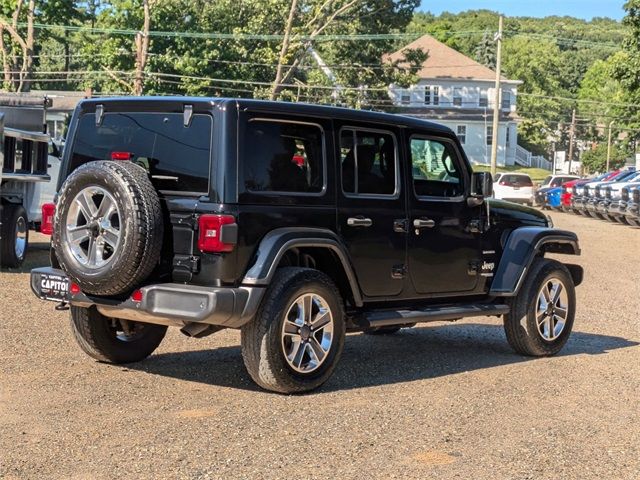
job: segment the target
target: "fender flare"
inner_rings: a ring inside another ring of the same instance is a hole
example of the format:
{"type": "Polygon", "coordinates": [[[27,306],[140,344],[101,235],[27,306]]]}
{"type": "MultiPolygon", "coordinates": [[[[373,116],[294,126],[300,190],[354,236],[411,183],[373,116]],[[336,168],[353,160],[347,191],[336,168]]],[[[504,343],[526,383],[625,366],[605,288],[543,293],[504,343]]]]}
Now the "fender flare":
{"type": "Polygon", "coordinates": [[[267,286],[271,281],[275,273],[277,266],[285,253],[292,248],[310,247],[327,249],[333,252],[339,260],[347,278],[355,305],[359,307],[363,305],[363,301],[352,265],[346,248],[336,234],[330,230],[317,228],[288,227],[276,229],[264,236],[258,247],[255,259],[243,278],[242,285],[267,286]]]}
{"type": "MultiPolygon", "coordinates": [[[[490,295],[506,297],[515,296],[518,292],[528,271],[536,256],[544,252],[580,255],[580,249],[577,235],[573,232],[543,227],[521,227],[514,230],[507,238],[500,261],[491,286],[490,295]]],[[[567,265],[577,286],[582,280],[582,268],[576,265],[567,265]]]]}

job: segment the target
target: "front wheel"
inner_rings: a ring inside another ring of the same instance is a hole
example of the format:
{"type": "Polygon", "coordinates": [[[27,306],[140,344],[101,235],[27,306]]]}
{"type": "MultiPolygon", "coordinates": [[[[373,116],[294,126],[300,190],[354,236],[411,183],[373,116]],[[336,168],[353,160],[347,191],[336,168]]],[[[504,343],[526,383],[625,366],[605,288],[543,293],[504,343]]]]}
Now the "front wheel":
{"type": "Polygon", "coordinates": [[[242,354],[245,365],[252,379],[262,388],[281,393],[298,393],[312,390],[323,384],[331,375],[342,352],[345,336],[345,326],[342,300],[336,287],[329,277],[319,271],[305,268],[282,268],[277,271],[255,318],[242,327],[241,336],[242,354]]]}
{"type": "Polygon", "coordinates": [[[85,353],[99,361],[116,364],[129,363],[140,361],[149,356],[159,345],[165,336],[167,328],[166,326],[116,319],[105,316],[98,312],[95,307],[85,308],[71,306],[71,324],[74,335],[78,344],[85,353]]]}
{"type": "Polygon", "coordinates": [[[571,275],[565,266],[553,259],[536,258],[518,294],[510,303],[510,313],[505,315],[504,326],[507,339],[512,348],[520,354],[532,356],[549,356],[558,353],[566,343],[572,330],[575,313],[575,288],[571,275]]]}

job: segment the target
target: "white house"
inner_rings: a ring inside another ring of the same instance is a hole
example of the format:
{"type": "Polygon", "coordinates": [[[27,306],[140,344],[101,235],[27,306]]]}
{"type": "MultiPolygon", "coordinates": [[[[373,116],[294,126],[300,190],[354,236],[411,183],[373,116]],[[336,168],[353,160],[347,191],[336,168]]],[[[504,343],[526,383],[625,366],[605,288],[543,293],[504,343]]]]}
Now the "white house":
{"type": "MultiPolygon", "coordinates": [[[[489,164],[493,138],[493,114],[495,94],[495,72],[428,35],[424,35],[402,49],[387,56],[390,61],[404,60],[404,49],[421,49],[429,55],[418,75],[420,79],[416,85],[406,89],[391,85],[389,92],[397,113],[424,118],[446,125],[456,132],[471,162],[475,164],[489,164]]],[[[549,166],[546,160],[534,157],[527,151],[518,145],[518,117],[516,111],[517,87],[523,82],[502,78],[502,94],[498,137],[498,165],[549,166]]]]}

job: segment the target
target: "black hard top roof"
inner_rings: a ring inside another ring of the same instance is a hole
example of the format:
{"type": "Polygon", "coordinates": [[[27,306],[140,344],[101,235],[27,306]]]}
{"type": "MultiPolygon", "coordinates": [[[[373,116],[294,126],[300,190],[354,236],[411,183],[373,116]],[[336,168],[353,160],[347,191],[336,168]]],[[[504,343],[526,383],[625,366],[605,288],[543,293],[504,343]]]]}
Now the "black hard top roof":
{"type": "Polygon", "coordinates": [[[192,104],[194,108],[207,109],[226,107],[233,105],[239,109],[263,110],[264,111],[306,115],[312,117],[337,118],[355,121],[384,123],[413,128],[426,129],[451,136],[452,130],[443,125],[409,116],[363,110],[358,110],[341,107],[302,103],[298,103],[237,98],[162,96],[145,96],[143,97],[116,97],[96,98],[80,101],[79,108],[83,110],[94,110],[96,105],[101,104],[105,105],[106,112],[110,110],[109,106],[115,107],[117,105],[130,108],[134,105],[155,110],[160,110],[168,107],[172,110],[181,110],[185,104],[192,104]]]}

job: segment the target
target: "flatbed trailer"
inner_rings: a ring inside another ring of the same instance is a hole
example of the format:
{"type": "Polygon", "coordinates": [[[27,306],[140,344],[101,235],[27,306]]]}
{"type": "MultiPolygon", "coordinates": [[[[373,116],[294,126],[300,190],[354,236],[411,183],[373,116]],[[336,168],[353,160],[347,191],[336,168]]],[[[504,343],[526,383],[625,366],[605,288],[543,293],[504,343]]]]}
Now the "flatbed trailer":
{"type": "Polygon", "coordinates": [[[30,229],[40,230],[43,220],[43,204],[53,202],[60,164],[60,157],[46,130],[45,114],[49,103],[48,99],[17,96],[13,97],[9,96],[0,96],[0,264],[4,267],[19,267],[24,260],[27,251],[30,229]]]}

